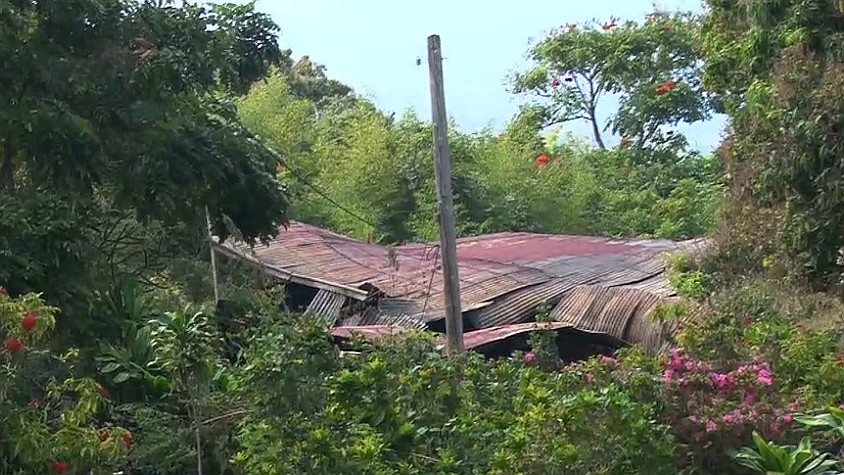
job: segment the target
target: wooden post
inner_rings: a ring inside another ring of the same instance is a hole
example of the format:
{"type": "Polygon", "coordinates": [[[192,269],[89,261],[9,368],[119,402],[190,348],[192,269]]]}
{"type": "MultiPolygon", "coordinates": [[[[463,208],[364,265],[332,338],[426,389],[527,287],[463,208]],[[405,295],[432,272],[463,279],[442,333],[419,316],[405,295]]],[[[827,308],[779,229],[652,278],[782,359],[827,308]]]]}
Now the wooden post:
{"type": "Polygon", "coordinates": [[[216,255],[214,249],[214,241],[213,237],[209,211],[207,206],[205,206],[205,212],[210,254],[212,269],[213,288],[215,301],[215,307],[219,302],[219,291],[217,277],[216,255]]]}
{"type": "Polygon", "coordinates": [[[451,174],[451,160],[447,134],[447,119],[444,94],[441,44],[439,35],[432,35],[427,38],[433,129],[433,146],[436,182],[438,193],[438,208],[440,239],[440,250],[442,257],[446,317],[447,348],[449,356],[464,352],[463,327],[457,262],[456,241],[456,230],[453,205],[451,174]]]}

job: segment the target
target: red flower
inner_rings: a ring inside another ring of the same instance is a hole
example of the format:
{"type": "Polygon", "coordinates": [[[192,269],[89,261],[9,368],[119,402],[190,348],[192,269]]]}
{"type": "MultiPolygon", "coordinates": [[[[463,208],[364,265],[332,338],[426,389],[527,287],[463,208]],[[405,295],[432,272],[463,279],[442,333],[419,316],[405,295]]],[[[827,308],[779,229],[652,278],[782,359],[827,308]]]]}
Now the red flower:
{"type": "Polygon", "coordinates": [[[559,87],[560,85],[561,84],[559,79],[558,78],[554,78],[551,83],[552,87],[555,88],[559,87]]]}
{"type": "Polygon", "coordinates": [[[1,286],[0,287],[0,295],[4,296],[8,296],[8,291],[5,287],[1,286]]]}
{"type": "Polygon", "coordinates": [[[602,25],[602,27],[604,31],[607,31],[611,30],[617,26],[617,25],[616,21],[612,21],[602,25]]]}
{"type": "Polygon", "coordinates": [[[26,332],[30,332],[37,324],[37,313],[33,310],[29,310],[26,314],[21,321],[21,325],[26,332]]]}
{"type": "Polygon", "coordinates": [[[20,339],[15,337],[11,337],[5,340],[4,345],[7,351],[13,355],[18,353],[22,349],[23,345],[20,339]]]}
{"type": "Polygon", "coordinates": [[[676,81],[672,80],[670,80],[658,85],[655,89],[658,95],[659,94],[663,94],[668,92],[676,86],[676,81]]]}
{"type": "Polygon", "coordinates": [[[127,449],[131,449],[133,444],[133,436],[131,432],[127,431],[123,434],[122,438],[127,448],[127,449]]]}
{"type": "Polygon", "coordinates": [[[536,165],[538,166],[542,166],[547,164],[550,162],[550,158],[545,154],[540,154],[536,159],[536,165]]]}
{"type": "Polygon", "coordinates": [[[58,473],[66,473],[68,469],[68,465],[66,462],[62,461],[56,461],[51,464],[51,466],[52,470],[58,473]]]}

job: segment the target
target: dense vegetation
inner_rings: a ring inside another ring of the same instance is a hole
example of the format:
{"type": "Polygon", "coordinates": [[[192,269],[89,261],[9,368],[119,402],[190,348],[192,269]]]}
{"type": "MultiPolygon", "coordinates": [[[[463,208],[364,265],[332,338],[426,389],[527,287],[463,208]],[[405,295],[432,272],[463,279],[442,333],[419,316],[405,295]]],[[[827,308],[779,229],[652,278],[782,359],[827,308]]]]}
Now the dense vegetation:
{"type": "Polygon", "coordinates": [[[838,465],[844,434],[844,368],[840,342],[842,237],[840,68],[844,22],[839,2],[824,0],[710,1],[705,15],[654,13],[640,22],[565,25],[530,47],[533,67],[511,78],[513,91],[532,99],[502,132],[451,130],[457,215],[461,235],[511,230],[680,238],[712,236],[714,244],[704,254],[674,257],[669,278],[683,298],[654,314],[684,318],[671,353],[653,356],[632,348],[562,366],[551,334],[534,334],[531,352],[490,361],[474,353],[446,358],[425,333],[378,344],[360,343],[361,353],[341,353],[325,328],[284,310],[284,290],[225,260],[219,264],[227,306],[215,306],[209,277],[207,225],[218,235],[259,243],[293,218],[385,244],[436,238],[430,125],[411,111],[396,119],[327,74],[325,67],[280,47],[277,26],[251,4],[198,5],[146,0],[0,0],[0,278],[0,475],[43,473],[244,474],[738,474],[753,473],[820,474],[838,465]],[[729,114],[729,136],[715,156],[696,153],[674,126],[707,119],[713,110],[729,114]],[[589,138],[561,136],[559,125],[583,119],[593,128],[589,138]],[[598,104],[613,95],[620,105],[610,117],[597,117],[598,104]]]}

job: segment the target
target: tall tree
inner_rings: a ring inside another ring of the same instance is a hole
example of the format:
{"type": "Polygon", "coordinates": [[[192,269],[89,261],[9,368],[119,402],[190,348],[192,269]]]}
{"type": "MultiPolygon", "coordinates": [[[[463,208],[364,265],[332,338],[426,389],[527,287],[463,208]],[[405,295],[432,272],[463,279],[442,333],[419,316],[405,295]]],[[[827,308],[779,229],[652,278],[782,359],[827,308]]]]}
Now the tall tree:
{"type": "Polygon", "coordinates": [[[698,17],[683,13],[671,14],[655,13],[648,16],[644,23],[609,21],[605,23],[568,24],[554,30],[530,49],[528,56],[536,63],[529,71],[516,74],[513,82],[514,92],[530,94],[538,99],[528,104],[523,113],[536,116],[546,126],[578,120],[586,121],[590,125],[595,143],[600,148],[606,148],[606,131],[622,136],[622,143],[640,148],[662,148],[683,146],[686,140],[680,134],[666,128],[681,123],[692,123],[708,118],[709,106],[699,75],[700,55],[696,40],[698,17]],[[618,109],[603,121],[599,105],[610,96],[616,96],[619,102],[618,109]]]}
{"type": "Polygon", "coordinates": [[[241,127],[226,94],[242,92],[274,65],[288,60],[277,44],[277,28],[266,15],[255,12],[254,5],[160,6],[160,2],[124,0],[0,0],[0,83],[4,84],[0,94],[0,185],[6,194],[20,187],[43,187],[54,193],[60,190],[81,203],[100,197],[143,218],[173,223],[185,221],[199,222],[201,208],[208,205],[217,231],[225,237],[233,225],[247,241],[270,235],[285,220],[286,196],[275,177],[275,159],[241,127]]]}

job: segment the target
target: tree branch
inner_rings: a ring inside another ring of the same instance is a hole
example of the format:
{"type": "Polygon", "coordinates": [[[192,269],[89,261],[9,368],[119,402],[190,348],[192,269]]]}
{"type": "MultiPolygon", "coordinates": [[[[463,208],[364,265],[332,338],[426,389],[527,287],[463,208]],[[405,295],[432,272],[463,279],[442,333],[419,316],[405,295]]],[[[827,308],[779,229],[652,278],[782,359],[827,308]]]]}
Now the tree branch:
{"type": "Polygon", "coordinates": [[[597,101],[599,94],[595,88],[594,77],[590,75],[583,75],[589,87],[588,100],[586,104],[587,113],[589,116],[589,121],[591,124],[593,135],[598,146],[602,150],[606,149],[597,121],[596,110],[597,101]]]}

